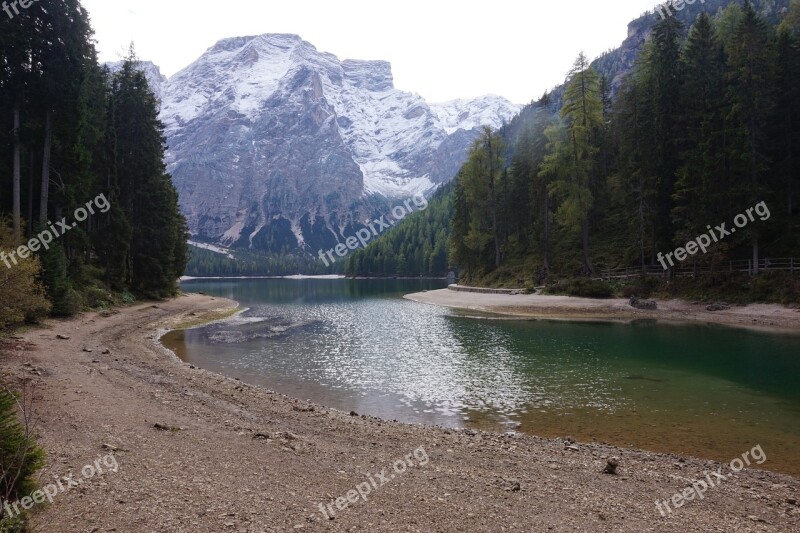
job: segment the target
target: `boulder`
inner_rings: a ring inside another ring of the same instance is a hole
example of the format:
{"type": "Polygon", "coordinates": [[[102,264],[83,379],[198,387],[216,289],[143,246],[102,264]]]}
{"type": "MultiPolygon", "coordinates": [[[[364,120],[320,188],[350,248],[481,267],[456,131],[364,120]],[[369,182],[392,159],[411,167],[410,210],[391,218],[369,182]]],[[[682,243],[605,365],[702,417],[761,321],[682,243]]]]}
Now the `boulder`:
{"type": "Polygon", "coordinates": [[[632,296],[629,301],[629,305],[637,309],[644,310],[655,310],[658,308],[657,303],[653,300],[640,299],[635,296],[632,296]]]}

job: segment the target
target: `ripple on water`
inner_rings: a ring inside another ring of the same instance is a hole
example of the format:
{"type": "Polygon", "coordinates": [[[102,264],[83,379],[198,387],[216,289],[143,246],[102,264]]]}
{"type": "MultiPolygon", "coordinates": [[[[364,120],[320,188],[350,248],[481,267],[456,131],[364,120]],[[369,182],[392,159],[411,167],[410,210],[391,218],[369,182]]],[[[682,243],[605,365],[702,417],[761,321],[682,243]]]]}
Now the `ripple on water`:
{"type": "Polygon", "coordinates": [[[267,386],[288,394],[344,409],[403,421],[504,431],[512,428],[545,436],[563,435],[726,460],[761,442],[770,459],[764,466],[800,475],[800,391],[795,385],[800,379],[800,339],[718,328],[604,324],[483,320],[465,317],[446,309],[402,300],[398,295],[420,289],[420,284],[341,281],[297,282],[282,279],[240,282],[192,282],[191,289],[236,299],[251,310],[228,321],[182,333],[176,349],[193,363],[267,386]]]}

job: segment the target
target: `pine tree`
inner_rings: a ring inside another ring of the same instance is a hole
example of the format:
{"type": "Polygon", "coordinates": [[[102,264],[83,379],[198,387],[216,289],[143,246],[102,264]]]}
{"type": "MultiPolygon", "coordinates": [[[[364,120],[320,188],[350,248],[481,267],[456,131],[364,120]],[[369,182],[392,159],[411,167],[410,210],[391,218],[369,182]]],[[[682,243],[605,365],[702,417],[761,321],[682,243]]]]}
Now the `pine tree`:
{"type": "Polygon", "coordinates": [[[626,82],[620,91],[614,112],[614,122],[613,129],[619,151],[618,162],[618,172],[609,182],[617,198],[616,209],[622,210],[624,219],[628,221],[626,229],[631,241],[637,244],[634,256],[642,269],[654,259],[656,254],[655,232],[658,180],[654,163],[653,146],[651,142],[652,116],[648,111],[648,101],[647,94],[652,80],[646,59],[637,64],[635,72],[626,82]]]}
{"type": "MultiPolygon", "coordinates": [[[[769,201],[763,178],[770,164],[768,156],[767,122],[772,112],[774,103],[775,59],[770,32],[763,20],[756,14],[749,0],[745,0],[742,20],[734,33],[734,37],[728,49],[730,80],[728,99],[731,109],[729,117],[736,131],[732,144],[731,156],[739,170],[733,188],[734,197],[741,206],[739,210],[762,201],[769,201]]],[[[751,242],[754,272],[758,274],[759,240],[762,229],[757,225],[748,225],[745,234],[751,242]]]]}
{"type": "MultiPolygon", "coordinates": [[[[720,202],[727,194],[728,188],[725,155],[725,122],[724,118],[725,76],[724,54],[716,38],[711,18],[702,13],[690,31],[681,61],[684,73],[680,93],[680,106],[679,121],[685,148],[681,154],[682,163],[677,172],[672,216],[676,232],[675,243],[683,243],[705,232],[708,221],[723,220],[729,215],[724,208],[728,201],[720,202]]],[[[723,246],[713,248],[717,252],[723,251],[723,246]]]]}
{"type": "Polygon", "coordinates": [[[668,17],[653,28],[652,48],[647,57],[650,79],[649,107],[647,111],[652,117],[651,148],[654,159],[653,166],[657,180],[657,195],[656,216],[659,222],[655,227],[656,246],[661,249],[668,249],[671,245],[674,232],[670,216],[673,205],[674,180],[679,166],[679,154],[686,142],[679,127],[678,121],[682,72],[680,57],[682,23],[675,17],[668,17]]]}
{"type": "Polygon", "coordinates": [[[800,220],[796,213],[800,210],[796,197],[800,188],[800,164],[798,160],[800,148],[800,0],[792,4],[796,11],[797,31],[793,30],[787,21],[791,20],[788,14],[779,30],[777,45],[776,105],[771,123],[771,138],[775,139],[773,146],[773,157],[776,176],[774,184],[782,190],[776,195],[776,201],[783,205],[777,214],[784,220],[782,225],[786,232],[786,237],[783,248],[789,253],[800,246],[800,228],[796,227],[800,220]]]}
{"type": "Polygon", "coordinates": [[[552,184],[551,189],[561,201],[558,211],[559,218],[565,226],[579,230],[581,237],[584,273],[589,276],[594,270],[590,257],[589,246],[589,225],[593,202],[592,189],[594,185],[597,172],[596,157],[599,152],[599,143],[598,134],[603,126],[603,105],[601,100],[600,79],[582,52],[576,60],[570,73],[561,114],[566,132],[566,138],[554,142],[566,143],[566,147],[553,146],[552,153],[564,155],[566,159],[559,158],[561,164],[566,164],[566,169],[563,175],[552,184]]]}
{"type": "Polygon", "coordinates": [[[469,212],[468,227],[464,240],[466,246],[486,268],[499,267],[501,256],[497,211],[498,207],[498,195],[503,167],[504,143],[500,135],[485,127],[481,136],[475,140],[469,152],[467,163],[463,167],[459,182],[463,189],[464,197],[469,212]]]}
{"type": "MultiPolygon", "coordinates": [[[[21,422],[19,418],[21,403],[24,399],[20,400],[4,387],[0,387],[0,499],[3,503],[20,499],[35,490],[37,484],[33,476],[45,463],[44,451],[38,446],[32,433],[33,429],[21,422]]],[[[5,514],[5,508],[0,508],[0,523],[5,514]]]]}
{"type": "Polygon", "coordinates": [[[471,216],[467,198],[462,182],[464,168],[454,180],[453,197],[453,212],[451,224],[451,232],[449,242],[449,262],[458,265],[466,271],[465,280],[472,279],[476,268],[475,257],[467,244],[467,236],[470,230],[470,220],[471,216]]]}
{"type": "MultiPolygon", "coordinates": [[[[185,241],[185,222],[178,208],[177,194],[163,163],[165,144],[162,125],[158,119],[158,105],[143,73],[136,68],[136,60],[132,51],[121,70],[113,77],[110,133],[113,137],[114,164],[119,192],[118,200],[132,229],[130,247],[126,268],[128,285],[137,293],[147,297],[165,297],[177,292],[177,279],[183,272],[186,262],[185,241]]],[[[125,221],[120,220],[120,225],[125,228],[125,221]]]]}

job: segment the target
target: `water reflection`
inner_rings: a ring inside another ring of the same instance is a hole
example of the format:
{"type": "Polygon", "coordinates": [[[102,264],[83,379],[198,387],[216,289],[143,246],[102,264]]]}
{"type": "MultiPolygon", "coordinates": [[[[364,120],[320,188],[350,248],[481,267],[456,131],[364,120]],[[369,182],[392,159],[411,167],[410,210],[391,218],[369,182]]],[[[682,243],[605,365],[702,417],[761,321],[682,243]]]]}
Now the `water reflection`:
{"type": "Polygon", "coordinates": [[[409,422],[473,427],[501,431],[515,428],[544,436],[570,435],[579,438],[727,460],[760,442],[771,458],[767,468],[800,474],[800,391],[795,385],[800,377],[800,338],[765,335],[721,328],[664,326],[650,323],[635,325],[479,320],[442,308],[401,300],[401,294],[443,286],[441,282],[401,281],[238,280],[193,282],[183,288],[236,299],[250,310],[222,323],[170,335],[166,342],[190,362],[298,397],[343,409],[409,422]]]}

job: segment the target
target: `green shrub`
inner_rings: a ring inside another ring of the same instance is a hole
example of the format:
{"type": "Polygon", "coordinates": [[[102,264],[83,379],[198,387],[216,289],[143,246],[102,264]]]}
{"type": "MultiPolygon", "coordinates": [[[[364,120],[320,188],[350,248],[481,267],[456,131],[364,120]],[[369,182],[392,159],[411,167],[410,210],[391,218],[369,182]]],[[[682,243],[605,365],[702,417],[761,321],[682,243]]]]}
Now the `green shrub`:
{"type": "Polygon", "coordinates": [[[749,301],[767,302],[787,304],[795,304],[800,303],[800,275],[786,272],[768,271],[751,278],[749,285],[749,301]]]}
{"type": "Polygon", "coordinates": [[[127,291],[122,292],[122,302],[125,304],[130,304],[136,302],[136,299],[134,295],[127,291]]]}
{"type": "MultiPolygon", "coordinates": [[[[37,257],[31,256],[26,259],[18,259],[16,265],[10,262],[10,268],[0,261],[0,330],[16,326],[26,321],[34,322],[50,313],[51,306],[46,297],[45,290],[39,280],[41,265],[37,257]]],[[[5,219],[0,217],[0,252],[9,253],[14,247],[13,237],[5,219]]]]}
{"type": "Polygon", "coordinates": [[[66,292],[60,302],[57,314],[55,303],[54,306],[53,315],[69,317],[78,314],[83,307],[83,298],[81,294],[74,289],[70,288],[66,292]]]}
{"type": "Polygon", "coordinates": [[[574,279],[562,280],[546,286],[544,292],[547,294],[557,294],[590,298],[608,298],[613,296],[614,292],[611,286],[606,281],[593,280],[586,278],[572,278],[574,279]]]}
{"type": "MultiPolygon", "coordinates": [[[[37,488],[33,476],[44,464],[44,452],[37,444],[31,432],[33,428],[27,427],[20,422],[20,408],[16,397],[4,387],[0,387],[0,466],[0,500],[12,502],[30,494],[37,488]]],[[[24,531],[24,517],[16,517],[12,521],[5,514],[5,509],[0,507],[0,532],[24,531]]]]}
{"type": "Polygon", "coordinates": [[[643,278],[637,278],[624,281],[617,291],[621,297],[628,298],[632,296],[643,298],[649,298],[653,292],[657,290],[661,286],[662,282],[661,278],[650,276],[643,278]]]}
{"type": "Polygon", "coordinates": [[[107,291],[98,287],[90,287],[84,291],[84,297],[86,305],[91,308],[104,308],[114,304],[111,294],[107,291]]]}
{"type": "Polygon", "coordinates": [[[8,517],[0,518],[0,533],[27,533],[30,531],[26,524],[26,518],[23,514],[12,518],[8,517]]]}

